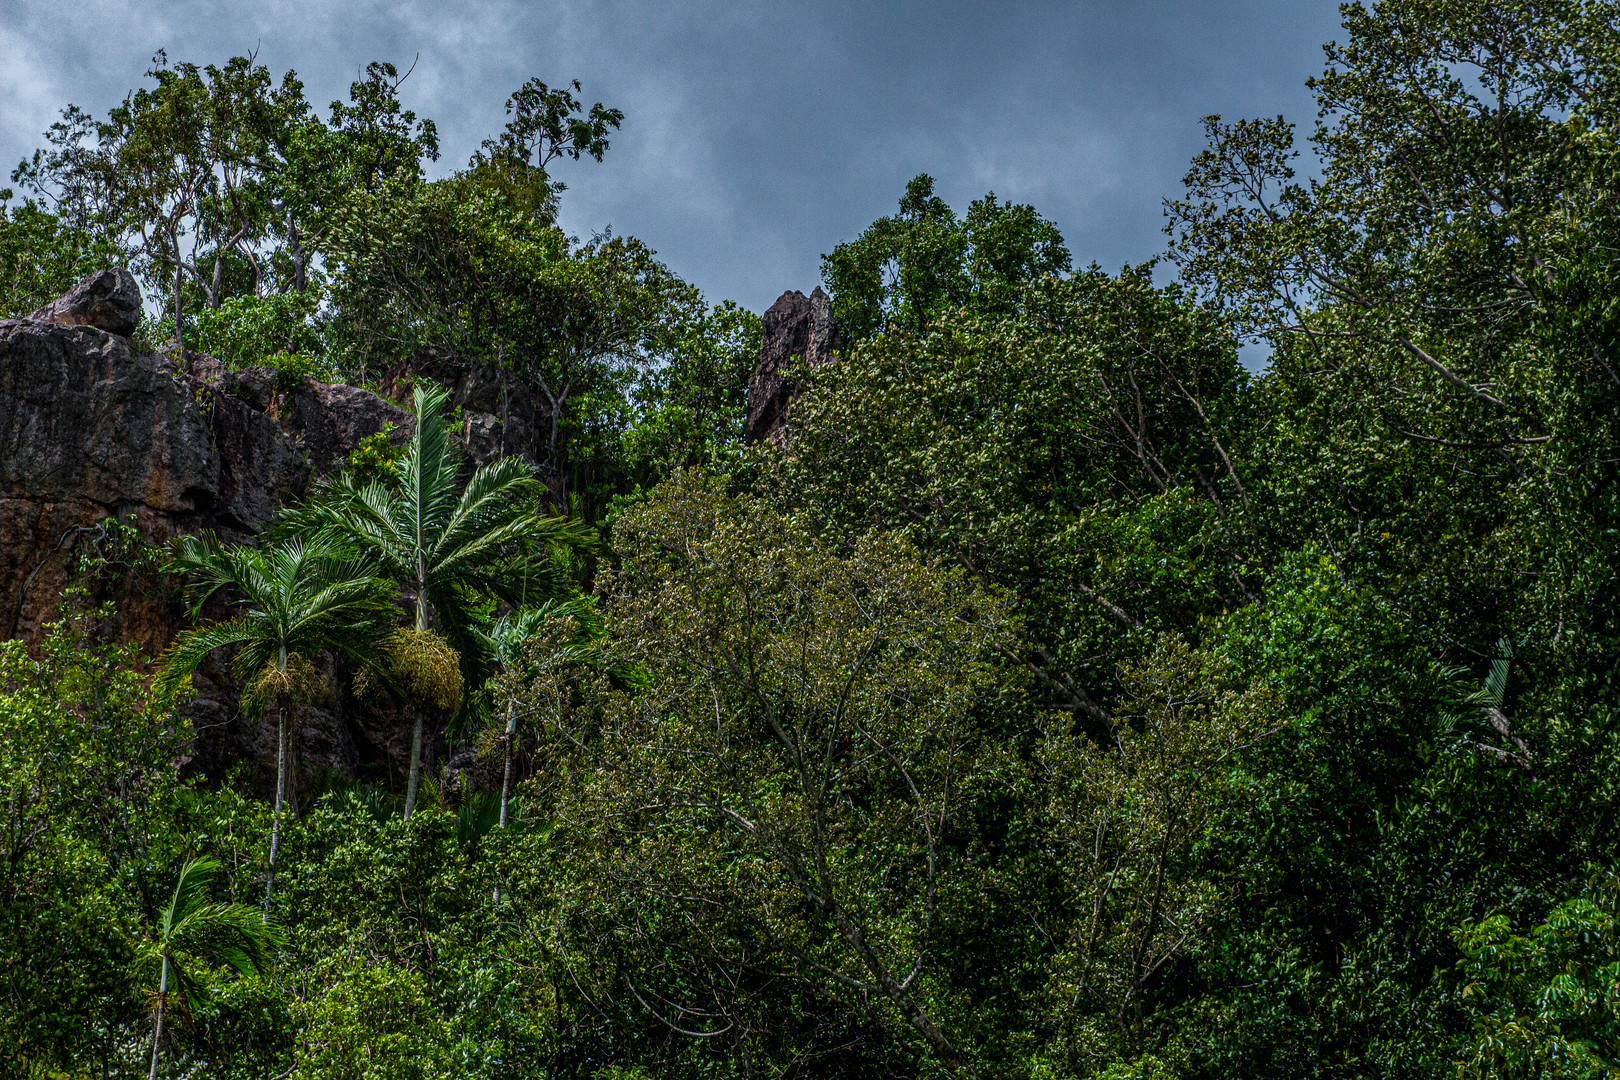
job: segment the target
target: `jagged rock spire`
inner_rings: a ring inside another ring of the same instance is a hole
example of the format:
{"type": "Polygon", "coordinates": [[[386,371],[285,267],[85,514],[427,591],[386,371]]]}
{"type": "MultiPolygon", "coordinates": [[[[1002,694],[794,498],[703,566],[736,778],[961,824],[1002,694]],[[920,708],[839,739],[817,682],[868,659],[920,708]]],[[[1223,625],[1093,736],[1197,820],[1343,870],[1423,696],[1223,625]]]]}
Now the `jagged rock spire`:
{"type": "Polygon", "coordinates": [[[787,439],[787,409],[798,388],[784,373],[794,360],[802,360],[807,367],[815,368],[839,358],[837,354],[844,346],[843,336],[833,321],[830,300],[819,285],[808,297],[796,290],[786,291],[763,315],[761,359],[749,382],[745,436],[748,441],[765,440],[780,447],[787,439]]]}

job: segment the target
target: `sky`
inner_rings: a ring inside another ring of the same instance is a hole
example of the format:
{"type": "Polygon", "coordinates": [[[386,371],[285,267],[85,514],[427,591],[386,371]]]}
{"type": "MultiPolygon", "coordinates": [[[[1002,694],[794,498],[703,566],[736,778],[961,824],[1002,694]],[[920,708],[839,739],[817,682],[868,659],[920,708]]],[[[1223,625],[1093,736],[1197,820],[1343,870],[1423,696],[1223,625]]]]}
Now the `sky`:
{"type": "Polygon", "coordinates": [[[401,91],[406,104],[439,125],[442,173],[463,166],[481,140],[502,128],[506,98],[531,76],[555,85],[579,79],[586,99],[622,109],[627,116],[603,162],[566,162],[552,170],[566,184],[561,223],[582,238],[607,228],[639,237],[712,301],[732,299],[758,313],[786,289],[810,290],[820,279],[820,257],[894,209],[908,179],[925,171],[958,212],[987,192],[1035,207],[1060,228],[1079,266],[1094,261],[1111,271],[1163,253],[1163,199],[1177,196],[1189,162],[1202,147],[1202,116],[1287,116],[1308,130],[1316,114],[1304,80],[1322,69],[1321,45],[1338,34],[1337,0],[1105,0],[961,2],[822,0],[818,3],[700,0],[253,0],[0,0],[0,184],[70,101],[100,116],[138,85],[158,48],[174,59],[208,64],[253,51],[277,75],[294,68],[323,113],[373,59],[416,67],[401,91]]]}

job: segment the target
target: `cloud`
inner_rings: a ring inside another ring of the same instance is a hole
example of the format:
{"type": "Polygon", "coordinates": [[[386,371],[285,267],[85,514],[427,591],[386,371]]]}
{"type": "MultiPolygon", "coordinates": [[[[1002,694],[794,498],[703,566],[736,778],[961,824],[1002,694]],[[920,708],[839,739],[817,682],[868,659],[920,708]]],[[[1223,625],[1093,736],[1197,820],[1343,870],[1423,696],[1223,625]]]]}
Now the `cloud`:
{"type": "Polygon", "coordinates": [[[810,288],[819,276],[819,256],[893,208],[908,178],[922,171],[936,176],[941,193],[960,208],[986,191],[1034,205],[1059,225],[1081,264],[1094,259],[1111,268],[1161,252],[1161,199],[1175,194],[1188,160],[1200,147],[1199,117],[1206,113],[1310,115],[1302,81],[1320,67],[1319,45],[1337,29],[1335,0],[1092,0],[985,4],[968,0],[826,0],[814,6],[683,0],[600,0],[591,4],[553,0],[78,0],[11,0],[0,38],[0,161],[8,167],[39,143],[38,133],[69,100],[101,113],[139,83],[155,48],[173,57],[211,63],[254,49],[276,73],[295,67],[318,108],[341,96],[370,59],[418,64],[403,93],[410,106],[439,124],[445,171],[461,166],[482,139],[501,127],[505,97],[531,75],[555,84],[579,77],[587,97],[623,108],[628,117],[605,162],[567,163],[563,218],[581,236],[608,226],[643,238],[714,300],[730,297],[760,311],[785,288],[810,288]]]}
{"type": "MultiPolygon", "coordinates": [[[[59,95],[51,74],[24,36],[12,30],[0,26],[0,133],[43,131],[53,120],[60,106],[59,95]]],[[[17,151],[4,160],[5,177],[24,153],[20,145],[17,151]]],[[[5,186],[4,178],[0,178],[0,187],[5,186]]],[[[5,148],[12,148],[7,138],[5,148]]]]}

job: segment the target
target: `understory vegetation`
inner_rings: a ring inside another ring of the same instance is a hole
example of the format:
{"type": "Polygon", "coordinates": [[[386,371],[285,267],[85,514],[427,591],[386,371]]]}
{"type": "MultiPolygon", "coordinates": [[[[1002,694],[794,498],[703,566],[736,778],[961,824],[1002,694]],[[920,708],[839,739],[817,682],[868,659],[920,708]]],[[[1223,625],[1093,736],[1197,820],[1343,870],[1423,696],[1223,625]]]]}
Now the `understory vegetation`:
{"type": "MultiPolygon", "coordinates": [[[[823,258],[844,360],[803,370],[782,445],[742,440],[761,319],[729,303],[712,306],[634,237],[569,237],[556,223],[562,163],[602,158],[623,115],[533,79],[508,101],[509,123],[461,170],[429,180],[438,132],[404,106],[402,74],[379,62],[326,115],[250,57],[202,67],[158,58],[145,86],[102,118],[70,106],[0,204],[0,307],[23,315],[110,262],[129,264],[148,288],[143,347],[208,351],[233,366],[381,387],[413,374],[411,429],[373,439],[251,545],[201,535],[142,556],[185,602],[189,627],[161,657],[109,642],[96,588],[73,588],[39,640],[0,642],[0,1069],[13,1076],[408,1080],[457,1077],[732,1078],[1595,1078],[1620,1076],[1620,34],[1613,0],[1383,0],[1353,5],[1317,79],[1318,124],[1207,118],[1208,146],[1167,208],[1166,258],[1112,273],[1076,261],[1039,211],[989,195],[958,214],[919,176],[885,217],[823,258]],[[342,698],[394,710],[412,749],[389,777],[328,776],[301,760],[297,717],[342,698]],[[189,767],[191,674],[205,663],[228,664],[275,757],[210,776],[189,767]],[[500,379],[504,451],[474,468],[441,375],[479,370],[500,379]],[[441,767],[453,751],[483,764],[457,781],[441,767]],[[1254,375],[1238,359],[1256,341],[1272,359],[1254,375]]],[[[134,557],[102,545],[81,559],[76,581],[122,572],[134,557]]]]}

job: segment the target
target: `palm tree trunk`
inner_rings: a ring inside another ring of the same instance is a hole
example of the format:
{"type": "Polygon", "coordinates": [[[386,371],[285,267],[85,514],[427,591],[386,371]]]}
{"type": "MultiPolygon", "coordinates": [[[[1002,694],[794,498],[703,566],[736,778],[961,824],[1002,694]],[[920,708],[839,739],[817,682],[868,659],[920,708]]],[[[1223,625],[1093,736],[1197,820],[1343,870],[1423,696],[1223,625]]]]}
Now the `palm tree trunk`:
{"type": "MultiPolygon", "coordinates": [[[[413,735],[404,816],[408,821],[413,812],[420,782],[424,718],[421,706],[413,704],[413,735]]],[[[426,589],[424,559],[418,550],[414,621],[416,630],[420,632],[427,630],[427,612],[424,594],[426,589]]]]}
{"type": "Polygon", "coordinates": [[[503,783],[500,806],[499,826],[504,829],[507,825],[508,807],[513,775],[513,745],[517,715],[513,714],[508,719],[505,736],[503,783]]]}
{"type": "Polygon", "coordinates": [[[288,741],[284,713],[280,706],[275,706],[275,712],[278,734],[277,781],[264,908],[268,912],[273,886],[276,858],[279,847],[280,828],[286,785],[288,741]]]}
{"type": "Polygon", "coordinates": [[[424,720],[421,708],[413,708],[414,722],[404,817],[408,821],[413,812],[420,780],[424,720]]]}
{"type": "MultiPolygon", "coordinates": [[[[513,776],[513,743],[515,734],[516,716],[514,712],[508,716],[504,741],[504,756],[503,783],[500,800],[499,827],[504,830],[508,820],[508,808],[513,776]]],[[[494,889],[494,902],[498,906],[502,899],[498,882],[494,889]]]]}
{"type": "Polygon", "coordinates": [[[286,758],[286,788],[285,811],[291,818],[296,818],[300,815],[298,766],[300,731],[297,714],[284,709],[283,714],[287,729],[286,758]]]}
{"type": "Polygon", "coordinates": [[[149,1080],[156,1080],[159,1057],[159,1048],[165,1014],[168,962],[168,958],[164,955],[162,963],[151,1066],[149,1074],[149,1080]]]}

